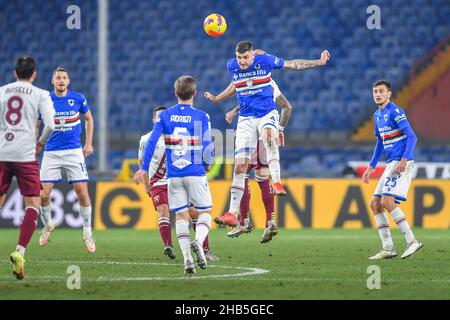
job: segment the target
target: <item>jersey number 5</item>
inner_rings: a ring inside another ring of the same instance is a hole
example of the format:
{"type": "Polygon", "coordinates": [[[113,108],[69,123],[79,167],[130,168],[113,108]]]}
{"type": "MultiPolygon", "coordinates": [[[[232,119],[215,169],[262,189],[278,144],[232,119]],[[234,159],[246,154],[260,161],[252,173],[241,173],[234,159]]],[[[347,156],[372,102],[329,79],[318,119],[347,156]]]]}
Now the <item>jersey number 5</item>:
{"type": "Polygon", "coordinates": [[[183,127],[175,127],[173,133],[173,137],[178,140],[181,140],[174,150],[175,155],[179,156],[180,157],[184,156],[187,152],[188,146],[187,136],[189,135],[187,128],[183,127]]]}

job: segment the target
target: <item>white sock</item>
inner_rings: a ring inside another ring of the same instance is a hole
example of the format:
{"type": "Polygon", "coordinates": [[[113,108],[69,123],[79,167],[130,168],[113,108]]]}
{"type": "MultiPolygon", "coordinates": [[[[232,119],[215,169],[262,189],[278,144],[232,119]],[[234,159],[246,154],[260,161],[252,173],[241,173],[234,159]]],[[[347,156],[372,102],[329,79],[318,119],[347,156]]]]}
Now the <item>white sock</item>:
{"type": "Polygon", "coordinates": [[[240,173],[234,175],[232,184],[231,189],[231,195],[229,211],[235,215],[237,215],[240,205],[242,197],[244,193],[245,185],[245,181],[246,173],[240,173]]]}
{"type": "Polygon", "coordinates": [[[196,225],[198,221],[198,217],[197,219],[193,219],[191,220],[194,231],[196,229],[196,225]]]}
{"type": "Polygon", "coordinates": [[[47,206],[42,206],[40,207],[41,215],[41,220],[44,224],[44,226],[49,227],[51,226],[52,222],[51,212],[52,208],[52,204],[51,203],[47,206]]]}
{"type": "Polygon", "coordinates": [[[24,257],[26,248],[20,245],[17,245],[16,247],[16,251],[17,251],[22,255],[20,256],[24,257]]]}
{"type": "Polygon", "coordinates": [[[377,225],[378,232],[383,245],[384,248],[385,246],[386,245],[393,246],[393,243],[389,226],[389,222],[388,217],[384,211],[382,212],[375,214],[375,218],[377,225]]]}
{"type": "Polygon", "coordinates": [[[92,206],[84,207],[80,206],[80,214],[82,218],[83,228],[83,237],[84,239],[88,238],[92,236],[91,221],[92,206]]]}
{"type": "Polygon", "coordinates": [[[190,245],[190,244],[189,221],[185,220],[177,220],[176,223],[176,233],[179,244],[184,257],[184,261],[185,263],[188,259],[192,262],[195,262],[194,261],[191,254],[190,245]]]}
{"type": "Polygon", "coordinates": [[[415,237],[408,223],[404,214],[400,208],[401,207],[396,207],[395,209],[391,211],[391,214],[394,220],[401,231],[405,238],[407,243],[409,243],[413,241],[415,237]]]}
{"type": "Polygon", "coordinates": [[[209,230],[211,226],[211,215],[208,213],[204,213],[199,215],[198,221],[196,227],[196,231],[195,240],[203,247],[203,243],[209,232],[209,230]]]}
{"type": "Polygon", "coordinates": [[[264,145],[266,149],[267,155],[267,161],[272,179],[273,183],[280,183],[281,181],[281,172],[279,158],[280,160],[279,153],[279,149],[275,141],[268,142],[264,141],[264,145]]]}

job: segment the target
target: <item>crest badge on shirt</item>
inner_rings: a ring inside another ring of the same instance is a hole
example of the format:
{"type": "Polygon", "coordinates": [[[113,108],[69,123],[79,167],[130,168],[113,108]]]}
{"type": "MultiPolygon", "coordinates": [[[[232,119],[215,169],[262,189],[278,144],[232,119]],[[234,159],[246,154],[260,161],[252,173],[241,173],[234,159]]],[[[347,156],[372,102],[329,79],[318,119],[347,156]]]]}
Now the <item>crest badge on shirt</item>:
{"type": "Polygon", "coordinates": [[[72,99],[68,99],[68,104],[71,106],[75,105],[74,104],[74,100],[72,99]]]}
{"type": "Polygon", "coordinates": [[[386,113],[384,116],[384,121],[386,122],[388,120],[388,116],[386,113]]]}

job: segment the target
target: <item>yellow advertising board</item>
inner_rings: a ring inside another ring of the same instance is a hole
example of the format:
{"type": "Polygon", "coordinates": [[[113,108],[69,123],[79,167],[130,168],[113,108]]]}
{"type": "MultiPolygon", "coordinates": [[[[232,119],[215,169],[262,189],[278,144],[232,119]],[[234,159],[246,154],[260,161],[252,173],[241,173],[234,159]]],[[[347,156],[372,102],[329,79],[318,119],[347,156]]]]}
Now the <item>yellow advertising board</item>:
{"type": "MultiPolygon", "coordinates": [[[[280,227],[292,229],[305,227],[316,228],[351,228],[374,227],[375,222],[369,206],[377,181],[373,179],[367,186],[357,179],[287,179],[283,181],[288,194],[285,198],[275,199],[275,217],[280,227]]],[[[150,198],[144,191],[142,186],[137,186],[130,182],[99,182],[96,186],[94,227],[99,230],[112,227],[132,227],[136,229],[156,229],[158,220],[150,198]]],[[[400,205],[411,226],[429,228],[450,228],[450,180],[414,180],[408,194],[408,200],[400,205]]],[[[210,181],[210,186],[213,199],[213,217],[220,215],[228,209],[231,181],[210,181]]],[[[257,228],[263,228],[265,221],[265,210],[257,182],[250,181],[251,197],[250,208],[252,221],[257,228]]],[[[395,225],[391,219],[391,227],[395,225]]]]}

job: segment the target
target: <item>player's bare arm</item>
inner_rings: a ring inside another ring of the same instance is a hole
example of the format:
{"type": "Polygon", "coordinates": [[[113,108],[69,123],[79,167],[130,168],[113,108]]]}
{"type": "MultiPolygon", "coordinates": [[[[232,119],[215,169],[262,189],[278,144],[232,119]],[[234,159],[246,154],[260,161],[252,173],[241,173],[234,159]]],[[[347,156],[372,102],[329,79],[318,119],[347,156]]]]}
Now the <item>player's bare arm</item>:
{"type": "Polygon", "coordinates": [[[401,158],[401,159],[397,165],[395,169],[395,173],[400,174],[405,171],[407,165],[407,161],[409,161],[405,158],[401,158]]]}
{"type": "Polygon", "coordinates": [[[371,166],[368,166],[368,167],[365,171],[362,177],[362,179],[363,183],[368,184],[369,182],[370,177],[372,174],[374,170],[375,169],[371,166]]]}
{"type": "Polygon", "coordinates": [[[138,159],[138,162],[139,168],[137,172],[136,170],[133,180],[136,185],[139,185],[142,181],[141,176],[142,172],[143,172],[141,168],[142,166],[142,159],[138,159]]]}
{"type": "Polygon", "coordinates": [[[227,88],[218,95],[216,96],[211,93],[207,91],[204,93],[204,97],[209,100],[216,104],[217,104],[230,98],[234,96],[236,92],[235,88],[233,84],[234,83],[230,83],[227,88]]]}
{"type": "Polygon", "coordinates": [[[324,50],[321,54],[321,58],[318,60],[308,60],[300,59],[290,60],[286,60],[284,64],[284,68],[290,70],[296,71],[300,71],[317,67],[322,66],[326,64],[330,58],[330,54],[328,50],[324,50]]]}
{"type": "Polygon", "coordinates": [[[231,124],[234,119],[238,113],[239,111],[239,106],[237,106],[230,111],[226,113],[225,119],[228,124],[231,124]]]}
{"type": "Polygon", "coordinates": [[[37,120],[36,125],[35,135],[36,139],[37,140],[39,136],[40,128],[42,122],[41,120],[37,120]]]}
{"type": "Polygon", "coordinates": [[[290,118],[292,111],[292,106],[285,96],[281,93],[276,99],[276,104],[281,107],[281,112],[279,124],[279,138],[278,136],[279,142],[279,146],[282,147],[285,145],[284,129],[286,126],[290,118]]]}
{"type": "Polygon", "coordinates": [[[86,139],[83,151],[84,156],[87,157],[93,153],[93,140],[94,120],[91,111],[88,111],[85,115],[85,121],[86,139]]]}

